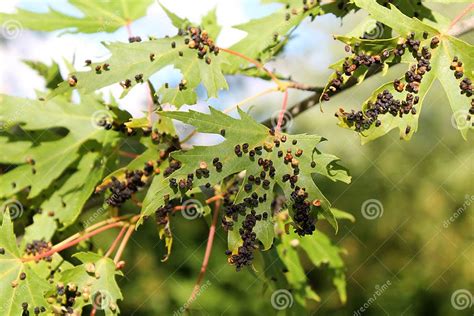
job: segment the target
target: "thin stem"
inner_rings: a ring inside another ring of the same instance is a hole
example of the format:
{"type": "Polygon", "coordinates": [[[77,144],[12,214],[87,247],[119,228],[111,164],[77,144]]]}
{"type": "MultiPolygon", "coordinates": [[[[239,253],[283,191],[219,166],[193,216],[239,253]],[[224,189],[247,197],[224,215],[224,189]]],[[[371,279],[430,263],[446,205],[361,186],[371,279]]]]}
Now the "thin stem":
{"type": "Polygon", "coordinates": [[[210,198],[205,201],[207,205],[208,204],[209,204],[215,201],[217,201],[223,198],[223,195],[221,194],[217,194],[219,195],[216,195],[210,198]]]}
{"type": "Polygon", "coordinates": [[[131,28],[131,25],[132,21],[130,20],[128,21],[127,22],[126,27],[127,33],[129,38],[133,36],[131,28]]]}
{"type": "Polygon", "coordinates": [[[180,144],[186,143],[188,141],[194,136],[197,134],[197,130],[195,129],[182,140],[181,139],[180,144]]]}
{"type": "Polygon", "coordinates": [[[246,60],[251,63],[255,65],[258,68],[266,72],[276,84],[280,87],[281,83],[279,79],[269,70],[265,68],[265,66],[256,60],[249,57],[241,53],[225,48],[221,48],[219,47],[220,50],[239,57],[246,60]]]}
{"type": "Polygon", "coordinates": [[[128,225],[124,225],[119,233],[108,250],[105,255],[106,258],[110,256],[113,252],[118,244],[118,243],[122,237],[125,232],[126,228],[127,230],[128,225]]]}
{"type": "Polygon", "coordinates": [[[187,301],[189,305],[194,301],[196,296],[199,291],[201,282],[204,277],[212,250],[216,229],[218,218],[219,211],[220,207],[220,200],[216,200],[214,211],[213,218],[209,231],[208,239],[206,247],[205,254],[200,271],[199,275],[191,295],[187,301]]]}
{"type": "Polygon", "coordinates": [[[288,90],[285,90],[284,92],[282,108],[279,114],[278,122],[276,127],[275,130],[278,131],[282,128],[281,127],[284,117],[284,113],[286,112],[288,100],[288,90]]]}
{"type": "Polygon", "coordinates": [[[228,108],[223,111],[223,113],[228,113],[235,109],[236,108],[257,98],[270,93],[278,90],[278,88],[270,88],[268,89],[263,91],[253,96],[251,96],[241,101],[233,106],[228,108]]]}
{"type": "Polygon", "coordinates": [[[117,223],[112,223],[102,227],[96,230],[86,234],[81,237],[59,246],[55,246],[48,251],[37,255],[33,257],[26,258],[22,258],[23,262],[33,261],[38,261],[43,258],[48,257],[56,253],[71,247],[77,244],[82,241],[90,238],[102,232],[115,227],[123,226],[125,224],[122,222],[115,222],[117,223]]]}
{"type": "Polygon", "coordinates": [[[132,153],[125,151],[120,150],[119,149],[118,154],[124,157],[133,158],[133,159],[139,157],[140,155],[132,153]]]}
{"type": "Polygon", "coordinates": [[[85,233],[92,231],[107,224],[108,224],[120,221],[130,216],[128,215],[124,215],[126,216],[116,217],[110,218],[103,221],[97,223],[88,227],[82,232],[77,233],[69,237],[56,245],[55,247],[60,247],[64,244],[66,244],[80,237],[85,233]]]}
{"type": "Polygon", "coordinates": [[[325,89],[323,87],[313,86],[302,83],[292,81],[288,83],[288,88],[291,88],[299,90],[315,92],[321,92],[325,89]]]}
{"type": "Polygon", "coordinates": [[[459,14],[453,19],[448,28],[448,31],[460,20],[470,11],[473,9],[474,9],[474,3],[468,6],[459,14]]]}
{"type": "Polygon", "coordinates": [[[125,248],[131,236],[135,229],[135,225],[130,225],[120,245],[114,258],[114,262],[117,263],[120,259],[125,248]]]}

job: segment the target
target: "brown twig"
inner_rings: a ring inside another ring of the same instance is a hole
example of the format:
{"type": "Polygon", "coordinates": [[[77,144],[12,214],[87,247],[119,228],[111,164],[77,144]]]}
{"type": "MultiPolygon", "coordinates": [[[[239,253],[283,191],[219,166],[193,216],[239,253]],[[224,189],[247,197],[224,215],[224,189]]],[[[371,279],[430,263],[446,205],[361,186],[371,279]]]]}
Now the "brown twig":
{"type": "Polygon", "coordinates": [[[208,241],[206,247],[205,254],[199,274],[195,285],[191,294],[188,300],[188,306],[194,301],[196,296],[199,291],[201,283],[206,271],[212,250],[216,229],[218,217],[220,206],[220,200],[216,200],[213,217],[211,225],[209,229],[208,241]]]}
{"type": "Polygon", "coordinates": [[[123,252],[131,236],[135,229],[135,225],[130,225],[120,245],[114,258],[114,262],[116,263],[119,262],[123,252]]]}
{"type": "Polygon", "coordinates": [[[239,52],[231,50],[232,49],[223,48],[219,48],[220,50],[225,52],[239,57],[246,60],[251,63],[255,65],[258,68],[266,72],[275,83],[280,87],[281,83],[279,79],[269,70],[261,63],[256,60],[249,57],[239,52]]]}
{"type": "Polygon", "coordinates": [[[84,240],[86,240],[102,232],[112,228],[122,226],[126,224],[122,222],[115,222],[117,223],[112,223],[97,229],[86,234],[81,237],[59,246],[57,245],[53,247],[48,251],[44,252],[32,257],[22,258],[22,262],[34,261],[38,261],[46,257],[49,257],[54,254],[61,251],[71,247],[75,245],[84,240]]]}
{"type": "Polygon", "coordinates": [[[453,19],[448,28],[448,32],[452,29],[455,24],[459,21],[469,12],[474,9],[474,3],[469,5],[453,19]]]}
{"type": "Polygon", "coordinates": [[[291,88],[299,90],[315,92],[323,92],[324,88],[323,87],[307,85],[307,84],[296,82],[289,82],[288,84],[288,88],[291,88]]]}
{"type": "Polygon", "coordinates": [[[105,257],[107,258],[108,257],[112,254],[116,247],[118,243],[122,237],[125,232],[126,228],[127,230],[127,225],[124,225],[119,233],[108,250],[104,256],[105,257]]]}
{"type": "Polygon", "coordinates": [[[184,139],[180,141],[180,144],[183,144],[190,140],[191,138],[197,134],[197,130],[196,129],[194,130],[184,138],[182,138],[184,139]]]}
{"type": "MultiPolygon", "coordinates": [[[[291,116],[293,118],[316,105],[320,103],[319,101],[323,92],[323,90],[317,92],[303,100],[297,103],[290,107],[287,111],[291,116]]],[[[334,96],[342,92],[347,90],[357,84],[357,80],[350,78],[345,84],[342,89],[336,91],[330,94],[334,96]]],[[[369,69],[364,79],[366,79],[378,73],[383,69],[379,66],[376,66],[369,69]]],[[[272,118],[270,118],[261,123],[267,126],[270,126],[272,122],[272,118]]]]}
{"type": "Polygon", "coordinates": [[[284,92],[282,108],[279,114],[277,126],[276,125],[275,131],[279,131],[281,129],[281,125],[283,121],[284,115],[286,111],[287,107],[288,95],[288,90],[285,90],[284,92]]]}
{"type": "Polygon", "coordinates": [[[80,237],[84,234],[92,231],[107,224],[118,222],[130,217],[130,215],[124,215],[126,216],[116,217],[110,218],[97,223],[86,228],[83,232],[77,233],[69,237],[56,245],[54,246],[56,247],[60,247],[64,244],[66,244],[80,237]]]}
{"type": "Polygon", "coordinates": [[[139,157],[140,155],[132,153],[125,151],[120,150],[119,149],[118,154],[124,157],[133,158],[133,159],[139,157]]]}

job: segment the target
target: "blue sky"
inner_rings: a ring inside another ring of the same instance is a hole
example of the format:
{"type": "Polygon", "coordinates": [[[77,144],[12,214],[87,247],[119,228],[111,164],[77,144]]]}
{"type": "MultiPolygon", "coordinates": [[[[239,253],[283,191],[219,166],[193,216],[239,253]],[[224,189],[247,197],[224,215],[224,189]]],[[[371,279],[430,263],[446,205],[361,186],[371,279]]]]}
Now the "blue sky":
{"type": "MultiPolygon", "coordinates": [[[[49,64],[53,60],[61,65],[63,73],[68,74],[63,60],[75,61],[74,66],[80,71],[85,58],[96,60],[107,57],[108,52],[99,42],[104,41],[127,41],[126,29],[122,28],[113,33],[81,34],[64,34],[57,36],[63,32],[42,33],[23,30],[18,38],[6,42],[0,46],[0,57],[3,61],[1,66],[0,93],[4,93],[34,98],[36,89],[42,89],[44,84],[41,78],[20,60],[39,60],[49,64]],[[25,84],[24,78],[28,78],[28,84],[25,84]]],[[[295,59],[303,57],[305,62],[310,64],[312,69],[327,74],[327,67],[333,60],[330,47],[332,43],[331,31],[340,27],[340,23],[334,16],[322,16],[312,23],[306,22],[295,34],[295,39],[287,46],[283,59],[270,65],[278,66],[278,70],[284,73],[296,73],[296,77],[306,77],[309,70],[300,68],[301,60],[295,59]]],[[[201,16],[216,6],[219,24],[223,25],[223,30],[217,41],[221,46],[226,47],[244,37],[245,33],[230,27],[268,14],[279,8],[280,4],[261,5],[258,0],[241,0],[237,1],[219,0],[200,0],[198,6],[194,0],[162,0],[161,2],[172,11],[193,21],[199,21],[201,16]]],[[[258,79],[245,79],[241,77],[228,78],[232,90],[221,92],[219,99],[209,100],[208,104],[220,108],[229,107],[250,95],[256,94],[272,84],[258,79]]],[[[132,23],[132,33],[142,36],[151,35],[160,37],[176,32],[160,7],[155,3],[149,7],[146,17],[132,23]]],[[[80,12],[65,0],[46,0],[42,1],[24,0],[7,0],[0,3],[0,11],[13,13],[16,7],[44,13],[50,7],[70,15],[81,16],[80,12]]],[[[136,116],[140,116],[145,107],[146,99],[143,88],[137,87],[132,90],[127,97],[121,100],[121,105],[136,116]]],[[[152,77],[153,83],[159,87],[164,82],[177,83],[180,79],[180,73],[169,67],[152,77]]],[[[120,95],[122,88],[115,86],[103,90],[110,90],[116,96],[120,95]]],[[[271,101],[280,99],[281,95],[274,95],[261,99],[271,101]]]]}

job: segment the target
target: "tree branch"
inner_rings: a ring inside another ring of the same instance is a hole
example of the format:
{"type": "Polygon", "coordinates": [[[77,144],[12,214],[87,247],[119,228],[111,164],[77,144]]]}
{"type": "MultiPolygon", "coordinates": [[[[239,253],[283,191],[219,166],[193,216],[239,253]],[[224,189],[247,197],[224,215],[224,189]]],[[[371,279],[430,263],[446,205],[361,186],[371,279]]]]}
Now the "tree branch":
{"type": "Polygon", "coordinates": [[[189,306],[195,300],[196,296],[199,292],[201,283],[207,269],[208,264],[210,256],[212,251],[213,243],[217,225],[219,210],[221,204],[220,200],[216,200],[215,205],[213,217],[211,225],[209,229],[208,241],[206,246],[205,255],[202,264],[198,278],[191,294],[187,302],[189,306]]]}
{"type": "Polygon", "coordinates": [[[130,225],[120,245],[114,258],[114,262],[117,264],[119,262],[123,252],[131,236],[134,231],[136,226],[134,225],[130,225]]]}
{"type": "Polygon", "coordinates": [[[69,248],[79,243],[84,240],[86,240],[102,232],[112,228],[122,226],[126,224],[123,222],[116,222],[104,226],[94,231],[88,233],[81,237],[64,244],[60,246],[56,246],[47,251],[32,257],[25,257],[20,260],[23,262],[38,261],[46,257],[49,257],[58,252],[60,252],[65,249],[69,248]]]}
{"type": "Polygon", "coordinates": [[[120,240],[124,234],[126,229],[127,229],[127,225],[124,225],[119,233],[113,242],[109,249],[104,256],[107,258],[108,257],[112,254],[118,244],[120,240]]]}
{"type": "Polygon", "coordinates": [[[448,32],[449,35],[456,37],[458,37],[467,33],[473,30],[474,28],[474,17],[471,17],[471,18],[457,22],[457,24],[453,25],[448,32]]]}

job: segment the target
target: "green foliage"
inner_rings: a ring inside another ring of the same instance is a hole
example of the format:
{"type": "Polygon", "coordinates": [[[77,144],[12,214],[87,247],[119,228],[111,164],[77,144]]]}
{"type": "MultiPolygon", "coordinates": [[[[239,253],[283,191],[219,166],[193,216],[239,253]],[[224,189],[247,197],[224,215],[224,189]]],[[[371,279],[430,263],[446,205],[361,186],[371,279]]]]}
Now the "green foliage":
{"type": "Polygon", "coordinates": [[[0,14],[0,22],[2,22],[14,19],[18,22],[25,28],[41,31],[50,31],[67,29],[71,32],[89,33],[106,32],[113,32],[120,28],[145,15],[147,7],[152,3],[152,0],[123,0],[119,1],[83,0],[69,0],[70,4],[77,8],[83,14],[80,18],[67,15],[52,9],[45,13],[37,13],[21,9],[17,9],[17,13],[13,14],[0,14]]]}
{"type": "Polygon", "coordinates": [[[3,250],[4,254],[0,256],[0,273],[2,280],[0,287],[0,296],[2,299],[0,309],[3,315],[19,315],[23,312],[22,303],[28,303],[28,309],[32,312],[35,307],[46,307],[48,304],[44,296],[47,290],[51,287],[46,280],[37,275],[30,263],[22,262],[22,253],[16,243],[16,238],[13,229],[13,224],[7,211],[3,217],[3,222],[0,231],[0,246],[3,250]]]}
{"type": "MultiPolygon", "coordinates": [[[[85,150],[95,149],[99,151],[91,156],[95,159],[89,160],[88,169],[93,170],[94,164],[99,164],[103,158],[102,154],[109,152],[118,140],[118,133],[107,131],[97,123],[101,118],[111,119],[113,114],[97,101],[95,97],[85,97],[83,103],[76,105],[68,102],[60,97],[47,102],[30,100],[3,95],[2,100],[2,106],[0,110],[0,120],[4,126],[11,127],[19,124],[23,130],[30,131],[55,128],[65,128],[70,132],[66,133],[58,132],[54,137],[47,135],[29,141],[29,149],[24,142],[22,145],[25,150],[17,152],[15,156],[9,155],[7,162],[13,162],[19,165],[16,168],[1,176],[0,197],[6,197],[16,193],[30,186],[28,197],[33,198],[38,196],[41,192],[49,187],[54,180],[58,179],[69,166],[79,159],[86,159],[92,155],[83,156],[85,150]],[[33,111],[35,116],[30,115],[33,111]]],[[[5,150],[16,146],[13,135],[2,135],[5,150]]],[[[83,184],[78,182],[71,184],[79,189],[83,184]]]]}
{"type": "MultiPolygon", "coordinates": [[[[277,251],[282,261],[289,270],[285,275],[287,280],[293,288],[297,290],[296,299],[304,307],[304,298],[317,300],[321,300],[318,296],[306,283],[306,276],[297,251],[301,249],[307,256],[313,265],[317,267],[321,267],[326,264],[330,271],[334,286],[337,288],[341,302],[345,303],[347,299],[345,284],[344,265],[340,254],[343,250],[332,244],[328,237],[322,233],[318,233],[313,236],[307,236],[301,237],[291,231],[287,234],[281,234],[281,242],[277,246],[277,251]]],[[[284,229],[285,220],[279,222],[280,231],[281,233],[284,229]]],[[[279,216],[284,218],[284,214],[279,216]]]]}
{"type": "MultiPolygon", "coordinates": [[[[188,203],[198,203],[195,216],[211,227],[210,241],[215,230],[225,229],[227,261],[238,268],[249,266],[244,272],[264,284],[263,293],[287,291],[297,303],[286,312],[297,315],[305,314],[309,305],[321,302],[320,291],[311,282],[309,274],[315,268],[327,275],[342,304],[348,301],[342,248],[323,233],[328,225],[337,233],[339,220],[356,221],[353,215],[333,207],[326,196],[332,182],[350,183],[351,178],[334,155],[321,152],[324,138],[315,134],[291,134],[261,124],[238,107],[238,119],[211,107],[208,114],[195,111],[168,111],[165,103],[178,107],[199,103],[198,88],[203,87],[207,94],[203,99],[218,98],[220,90],[229,88],[225,75],[241,75],[277,81],[279,92],[295,87],[314,92],[324,90],[322,101],[354,84],[360,84],[379,70],[386,76],[394,65],[407,64],[412,67],[422,59],[430,64],[415,92],[403,88],[409,85],[408,76],[383,84],[363,103],[360,118],[366,119],[381,92],[405,101],[413,93],[419,98],[413,111],[404,115],[382,114],[365,126],[357,126],[343,109],[336,112],[341,126],[358,130],[364,144],[397,128],[402,138],[409,140],[417,130],[422,104],[437,80],[443,87],[455,116],[462,114],[467,122],[455,121],[465,139],[472,128],[467,115],[474,109],[470,93],[461,94],[461,80],[473,78],[473,46],[449,34],[449,20],[421,4],[413,7],[408,0],[397,0],[391,5],[381,1],[358,0],[325,3],[295,0],[264,0],[263,3],[280,3],[281,7],[271,14],[234,27],[248,34],[227,50],[215,43],[221,32],[215,9],[210,11],[197,24],[178,16],[159,4],[178,31],[176,36],[141,41],[104,43],[111,56],[106,60],[86,62],[90,71],[77,71],[66,61],[70,74],[64,81],[56,64],[49,65],[34,61],[24,62],[45,79],[46,92],[38,92],[38,100],[0,95],[0,207],[2,218],[0,230],[0,274],[4,279],[0,287],[1,315],[20,315],[26,307],[30,315],[43,306],[49,314],[84,313],[94,309],[109,315],[118,314],[124,300],[117,281],[124,266],[121,255],[135,227],[142,231],[146,218],[156,217],[157,238],[165,239],[157,252],[168,262],[173,260],[172,246],[183,232],[175,213],[181,212],[186,220],[188,203]],[[295,30],[304,21],[326,13],[343,17],[356,10],[364,10],[370,16],[344,36],[336,35],[336,39],[348,46],[351,56],[330,66],[335,71],[326,87],[306,87],[277,74],[278,81],[260,66],[276,57],[291,40],[295,30]],[[114,98],[106,103],[97,90],[118,83],[123,87],[123,97],[136,85],[147,84],[149,114],[145,117],[133,118],[118,106],[114,98]],[[182,77],[179,85],[155,87],[149,78],[169,66],[180,71],[182,77]],[[123,227],[115,240],[106,243],[106,256],[98,234],[115,227],[123,227]],[[370,65],[359,65],[355,71],[344,71],[348,61],[367,57],[374,58],[370,65]],[[194,134],[205,135],[218,143],[190,146],[187,142],[194,134]],[[410,40],[420,40],[419,49],[401,54],[397,53],[410,40]],[[195,130],[184,139],[179,140],[179,124],[191,125],[195,130]],[[242,266],[235,264],[239,255],[248,259],[242,266]],[[75,89],[80,102],[71,102],[75,89]],[[116,250],[116,257],[112,260],[108,256],[116,250]]],[[[19,9],[16,14],[0,14],[0,22],[16,19],[24,28],[42,31],[64,30],[81,33],[112,32],[143,16],[152,0],[93,1],[71,0],[71,4],[82,12],[83,17],[72,17],[56,11],[36,13],[19,9]]],[[[437,0],[443,3],[462,2],[437,0]]]]}
{"type": "Polygon", "coordinates": [[[117,300],[122,300],[123,298],[116,280],[116,275],[122,275],[121,271],[116,271],[115,263],[110,259],[94,253],[78,253],[73,255],[83,263],[62,272],[61,280],[63,284],[74,284],[81,293],[88,293],[90,296],[86,298],[82,295],[76,300],[75,307],[80,311],[84,305],[93,305],[96,309],[104,311],[106,315],[114,315],[119,313],[119,309],[117,304],[117,300]]]}
{"type": "MultiPolygon", "coordinates": [[[[353,47],[357,46],[355,54],[364,54],[368,56],[377,56],[383,60],[384,74],[390,66],[400,62],[409,64],[409,69],[415,69],[414,74],[418,71],[417,63],[420,59],[422,48],[426,48],[430,55],[428,59],[430,63],[431,70],[426,71],[419,83],[418,91],[408,91],[408,79],[400,78],[402,91],[397,90],[393,80],[383,85],[375,91],[362,106],[364,113],[375,103],[378,95],[384,91],[389,91],[396,99],[401,101],[406,99],[407,95],[415,96],[420,99],[414,106],[417,114],[395,115],[387,113],[377,117],[381,124],[367,123],[360,133],[362,143],[368,142],[386,134],[390,131],[398,128],[400,132],[400,138],[409,140],[418,128],[418,119],[424,99],[435,80],[439,80],[447,95],[456,120],[457,127],[466,140],[468,131],[474,128],[469,122],[469,112],[472,100],[470,96],[461,93],[460,85],[463,78],[472,78],[474,61],[472,54],[474,47],[465,42],[449,35],[442,28],[438,28],[414,18],[410,18],[405,15],[393,5],[389,8],[379,5],[374,5],[373,1],[358,0],[354,2],[361,8],[369,12],[372,18],[391,28],[397,33],[398,37],[386,39],[368,39],[360,40],[359,38],[338,36],[337,39],[353,47]],[[419,49],[412,54],[407,51],[403,56],[396,56],[394,53],[409,41],[410,34],[414,34],[413,40],[420,40],[419,49]],[[454,71],[450,69],[455,56],[463,63],[463,75],[459,78],[455,78],[454,71]],[[383,57],[385,51],[389,58],[383,57]],[[439,41],[435,46],[432,41],[439,41]],[[416,53],[420,54],[416,57],[416,53]]],[[[341,79],[343,83],[356,79],[359,83],[363,81],[370,67],[362,66],[349,75],[342,74],[341,79]]],[[[352,128],[353,124],[346,119],[345,115],[340,115],[340,126],[352,128]]],[[[334,74],[326,87],[327,92],[333,81],[338,75],[334,74]]],[[[342,61],[332,67],[342,72],[342,61]]]]}
{"type": "Polygon", "coordinates": [[[60,83],[64,80],[60,73],[59,66],[56,62],[49,66],[41,62],[33,61],[23,61],[33,69],[41,76],[45,79],[46,83],[46,88],[50,89],[54,89],[60,83]]]}
{"type": "MultiPolygon", "coordinates": [[[[312,174],[321,174],[335,181],[349,182],[350,178],[345,171],[336,164],[337,157],[319,152],[316,148],[317,144],[324,140],[322,137],[306,135],[291,135],[285,134],[272,136],[269,129],[257,123],[243,111],[239,111],[240,121],[211,108],[209,115],[193,111],[185,112],[161,112],[164,116],[175,119],[194,126],[198,132],[224,135],[225,139],[221,144],[211,147],[202,147],[198,146],[189,151],[173,153],[172,157],[181,162],[182,166],[177,172],[173,173],[171,177],[178,179],[194,172],[203,161],[211,170],[214,158],[219,158],[223,165],[221,171],[211,171],[209,177],[204,177],[195,181],[195,185],[215,184],[220,182],[230,175],[246,170],[246,176],[243,185],[248,184],[248,175],[258,176],[262,168],[257,162],[259,158],[271,160],[276,170],[275,176],[271,178],[268,188],[257,187],[252,191],[260,195],[274,190],[276,185],[282,188],[286,193],[291,192],[290,184],[282,179],[285,174],[293,174],[292,164],[284,163],[282,157],[277,155],[279,151],[286,152],[290,148],[295,154],[299,149],[303,153],[300,158],[296,153],[294,159],[298,161],[299,172],[298,183],[307,190],[309,200],[320,200],[320,206],[312,208],[316,214],[321,212],[337,230],[337,224],[329,204],[313,181],[312,174]],[[233,153],[236,145],[243,145],[242,138],[248,145],[250,150],[260,147],[259,153],[252,157],[245,153],[243,157],[239,157],[233,153]],[[286,142],[282,141],[278,148],[273,141],[286,137],[286,142]],[[294,141],[298,145],[292,145],[294,141]]],[[[164,205],[165,196],[171,198],[182,193],[170,187],[168,178],[163,179],[156,177],[143,204],[145,216],[152,214],[157,208],[164,205]]],[[[234,202],[239,203],[247,196],[242,190],[234,202]]],[[[258,209],[256,213],[262,213],[266,209],[258,209]]],[[[267,240],[264,244],[271,245],[271,241],[267,240]]],[[[266,234],[257,230],[257,235],[266,234]]],[[[237,248],[235,244],[231,249],[237,248]]]]}
{"type": "MultiPolygon", "coordinates": [[[[75,76],[77,83],[72,86],[67,82],[63,82],[51,95],[51,97],[75,88],[84,93],[90,93],[96,90],[119,82],[124,88],[123,96],[127,94],[135,85],[143,83],[151,76],[167,66],[171,65],[181,71],[183,87],[161,87],[158,92],[162,103],[169,103],[178,107],[184,104],[195,104],[197,99],[196,88],[202,83],[206,90],[208,98],[217,97],[219,90],[229,88],[222,72],[222,64],[226,62],[221,55],[211,55],[209,64],[205,58],[199,58],[195,50],[189,48],[185,41],[186,36],[178,35],[170,38],[151,39],[145,42],[133,43],[114,43],[104,44],[111,53],[111,57],[103,62],[93,62],[90,66],[92,71],[86,72],[72,72],[69,77],[75,76]],[[136,76],[141,76],[138,81],[136,76]]],[[[209,27],[210,36],[217,36],[220,30],[216,18],[215,11],[212,11],[202,19],[202,27],[209,27]]],[[[170,12],[166,11],[173,24],[178,27],[186,27],[190,25],[188,21],[180,18],[170,12]]]]}

